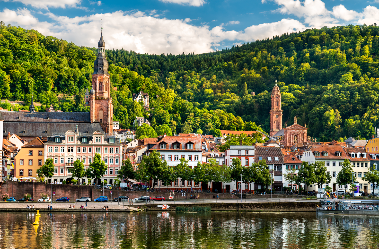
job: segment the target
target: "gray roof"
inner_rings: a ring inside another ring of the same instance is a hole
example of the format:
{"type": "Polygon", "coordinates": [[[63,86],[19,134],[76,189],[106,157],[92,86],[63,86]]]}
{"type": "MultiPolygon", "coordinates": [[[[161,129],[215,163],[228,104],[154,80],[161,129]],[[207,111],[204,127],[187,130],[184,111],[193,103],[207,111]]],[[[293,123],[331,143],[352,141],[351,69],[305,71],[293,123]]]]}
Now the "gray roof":
{"type": "Polygon", "coordinates": [[[84,122],[75,123],[71,122],[67,123],[61,122],[33,122],[21,121],[23,122],[3,121],[3,135],[6,136],[10,132],[11,134],[15,134],[21,137],[44,137],[58,135],[64,135],[68,130],[76,131],[76,125],[78,125],[78,130],[81,135],[92,135],[95,131],[104,132],[99,123],[82,123],[84,122]]]}
{"type": "Polygon", "coordinates": [[[1,111],[0,112],[0,120],[4,120],[4,122],[11,122],[9,121],[16,122],[66,122],[64,123],[73,122],[85,122],[90,123],[90,112],[36,112],[32,113],[28,112],[1,111]]]}
{"type": "Polygon", "coordinates": [[[273,137],[277,137],[284,136],[284,129],[282,129],[276,133],[273,137]]]}

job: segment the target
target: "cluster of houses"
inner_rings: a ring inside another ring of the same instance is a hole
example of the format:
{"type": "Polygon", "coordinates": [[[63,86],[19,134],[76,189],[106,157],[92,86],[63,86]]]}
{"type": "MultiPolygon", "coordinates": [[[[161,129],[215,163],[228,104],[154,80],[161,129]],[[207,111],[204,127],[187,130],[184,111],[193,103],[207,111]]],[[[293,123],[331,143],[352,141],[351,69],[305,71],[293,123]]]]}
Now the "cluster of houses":
{"type": "MultiPolygon", "coordinates": [[[[74,160],[80,159],[87,169],[92,162],[95,154],[99,153],[108,167],[102,180],[110,184],[114,184],[123,161],[128,158],[136,169],[144,156],[154,151],[159,152],[162,159],[170,166],[177,166],[183,157],[192,168],[201,163],[205,163],[213,159],[220,165],[231,166],[233,158],[239,158],[244,166],[250,166],[255,162],[265,160],[273,177],[273,190],[282,191],[287,187],[297,190],[297,184],[289,184],[285,177],[289,170],[298,170],[303,162],[313,163],[323,161],[332,178],[329,184],[323,184],[323,187],[330,186],[334,192],[343,188],[337,182],[337,175],[341,170],[343,161],[347,159],[351,162],[354,174],[361,190],[368,193],[374,188],[362,179],[371,168],[378,169],[379,155],[379,137],[368,140],[355,140],[350,138],[344,142],[318,142],[307,136],[307,127],[299,125],[295,116],[293,125],[282,128],[281,93],[276,83],[271,94],[270,135],[254,131],[233,131],[221,130],[221,137],[215,137],[211,135],[183,134],[172,136],[165,135],[155,138],[136,139],[134,130],[120,129],[118,121],[113,121],[113,106],[110,91],[111,86],[108,71],[108,63],[105,57],[105,44],[102,34],[98,44],[98,53],[94,66],[94,72],[92,76],[92,89],[85,96],[85,102],[90,108],[90,112],[75,112],[71,113],[56,111],[51,107],[44,112],[36,112],[32,101],[29,111],[9,111],[0,109],[0,140],[1,160],[0,179],[10,178],[20,180],[37,180],[37,170],[51,157],[55,166],[53,177],[47,182],[58,183],[71,180],[74,160]],[[225,143],[227,136],[243,134],[249,136],[255,133],[261,133],[263,138],[268,138],[267,142],[248,146],[244,145],[233,145],[223,153],[219,151],[218,145],[225,143]]],[[[188,180],[177,179],[170,186],[164,187],[159,180],[150,181],[156,186],[169,189],[183,189],[210,190],[216,192],[230,192],[234,190],[253,191],[261,189],[261,185],[253,183],[247,184],[239,182],[211,182],[204,184],[188,180]]],[[[141,92],[132,96],[136,101],[142,103],[145,109],[149,110],[149,95],[141,92]]],[[[136,117],[134,128],[145,123],[149,124],[148,119],[136,117]]],[[[317,191],[318,187],[314,184],[307,187],[311,191],[317,191]]],[[[90,183],[85,176],[79,183],[90,183]]]]}

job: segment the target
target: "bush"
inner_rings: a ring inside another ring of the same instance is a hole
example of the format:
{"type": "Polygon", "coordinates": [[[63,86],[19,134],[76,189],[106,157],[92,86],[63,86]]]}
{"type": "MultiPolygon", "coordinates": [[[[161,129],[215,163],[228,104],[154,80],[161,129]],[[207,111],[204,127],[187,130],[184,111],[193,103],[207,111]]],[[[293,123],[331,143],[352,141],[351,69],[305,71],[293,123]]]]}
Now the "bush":
{"type": "Polygon", "coordinates": [[[66,184],[66,180],[63,180],[62,184],[66,184]]]}
{"type": "Polygon", "coordinates": [[[2,195],[3,202],[4,201],[5,201],[9,198],[9,194],[6,193],[2,195]]]}
{"type": "Polygon", "coordinates": [[[31,195],[29,194],[24,194],[24,198],[26,201],[30,201],[31,199],[31,195]]]}

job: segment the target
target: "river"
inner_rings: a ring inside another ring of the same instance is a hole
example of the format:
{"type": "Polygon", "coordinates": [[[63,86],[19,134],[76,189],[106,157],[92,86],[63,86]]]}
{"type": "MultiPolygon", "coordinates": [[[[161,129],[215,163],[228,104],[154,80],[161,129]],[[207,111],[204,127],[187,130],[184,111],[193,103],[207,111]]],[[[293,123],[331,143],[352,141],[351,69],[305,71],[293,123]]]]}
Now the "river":
{"type": "Polygon", "coordinates": [[[33,226],[35,219],[35,213],[21,213],[0,213],[0,249],[20,248],[47,249],[99,248],[103,249],[136,248],[150,249],[183,248],[223,248],[301,248],[305,249],[312,248],[379,248],[379,217],[345,216],[318,216],[314,213],[292,213],[276,214],[220,212],[204,213],[200,214],[192,213],[157,212],[123,213],[119,212],[99,213],[42,213],[39,220],[39,225],[33,226]]]}

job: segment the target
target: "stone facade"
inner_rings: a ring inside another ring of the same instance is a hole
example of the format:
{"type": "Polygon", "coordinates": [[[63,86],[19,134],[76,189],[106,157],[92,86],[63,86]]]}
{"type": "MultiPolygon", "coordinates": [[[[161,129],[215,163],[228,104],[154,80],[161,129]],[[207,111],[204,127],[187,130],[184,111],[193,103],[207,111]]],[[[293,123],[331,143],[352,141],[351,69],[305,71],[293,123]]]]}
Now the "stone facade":
{"type": "Polygon", "coordinates": [[[295,145],[299,146],[303,146],[307,141],[307,128],[297,124],[297,119],[295,116],[294,120],[294,124],[284,129],[284,134],[283,139],[281,143],[284,147],[291,147],[295,145]]]}
{"type": "Polygon", "coordinates": [[[278,86],[275,84],[271,94],[271,102],[270,121],[270,137],[272,137],[278,132],[282,129],[282,114],[283,112],[281,108],[281,94],[278,86]]]}

